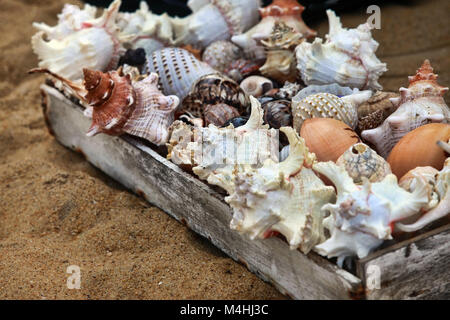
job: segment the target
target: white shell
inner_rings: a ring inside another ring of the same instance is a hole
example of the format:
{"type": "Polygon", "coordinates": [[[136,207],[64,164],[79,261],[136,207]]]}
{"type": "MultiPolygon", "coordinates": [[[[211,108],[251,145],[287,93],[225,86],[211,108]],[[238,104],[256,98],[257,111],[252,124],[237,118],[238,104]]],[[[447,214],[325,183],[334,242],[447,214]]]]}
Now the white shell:
{"type": "Polygon", "coordinates": [[[285,161],[278,163],[267,160],[262,168],[240,168],[236,176],[234,192],[224,199],[232,207],[234,212],[230,227],[248,236],[252,239],[263,238],[272,230],[277,231],[284,235],[292,249],[300,248],[301,252],[308,253],[317,244],[325,239],[322,223],[324,213],[320,209],[323,205],[335,199],[334,188],[325,185],[314,173],[311,169],[304,167],[311,165],[315,159],[314,154],[310,153],[304,142],[292,128],[284,127],[280,130],[285,133],[289,140],[291,152],[289,156],[285,161]]]}
{"type": "Polygon", "coordinates": [[[299,101],[307,97],[308,96],[319,93],[329,93],[338,96],[345,96],[350,95],[354,93],[358,93],[360,91],[357,89],[352,89],[348,87],[344,87],[340,86],[339,85],[334,83],[335,84],[325,85],[311,85],[306,87],[301,90],[296,94],[295,99],[299,101]]]}
{"type": "Polygon", "coordinates": [[[300,73],[302,79],[307,85],[316,84],[329,84],[336,83],[342,86],[347,86],[352,88],[367,89],[381,89],[378,79],[383,72],[387,71],[386,64],[381,62],[374,54],[379,44],[372,38],[369,24],[361,24],[357,29],[347,29],[342,27],[340,20],[332,10],[327,10],[330,28],[325,44],[321,38],[316,38],[313,43],[303,42],[296,47],[297,67],[300,73]]]}
{"type": "Polygon", "coordinates": [[[321,162],[313,165],[313,169],[330,179],[337,191],[337,199],[336,204],[328,204],[323,206],[323,210],[329,210],[332,214],[324,220],[324,226],[331,232],[331,237],[321,244],[316,246],[315,251],[328,258],[337,257],[340,267],[346,257],[355,256],[363,258],[387,239],[391,239],[391,223],[415,215],[428,201],[426,186],[420,181],[415,191],[410,193],[398,186],[396,176],[392,174],[387,175],[382,181],[373,183],[365,179],[362,186],[356,185],[343,167],[339,166],[332,162],[321,162]]]}
{"type": "Polygon", "coordinates": [[[38,67],[45,68],[65,78],[72,80],[82,79],[82,69],[86,68],[103,71],[107,71],[116,67],[120,53],[124,50],[119,41],[119,36],[116,31],[115,21],[121,1],[115,0],[100,18],[89,21],[89,25],[69,33],[64,33],[61,31],[54,31],[58,34],[63,36],[46,41],[44,38],[46,35],[45,31],[40,31],[32,37],[32,45],[33,51],[37,54],[40,61],[38,67]]]}
{"type": "Polygon", "coordinates": [[[240,86],[245,93],[250,96],[251,95],[255,97],[258,97],[262,95],[273,88],[273,84],[271,80],[267,78],[260,76],[250,76],[246,78],[240,83],[240,86]]]}

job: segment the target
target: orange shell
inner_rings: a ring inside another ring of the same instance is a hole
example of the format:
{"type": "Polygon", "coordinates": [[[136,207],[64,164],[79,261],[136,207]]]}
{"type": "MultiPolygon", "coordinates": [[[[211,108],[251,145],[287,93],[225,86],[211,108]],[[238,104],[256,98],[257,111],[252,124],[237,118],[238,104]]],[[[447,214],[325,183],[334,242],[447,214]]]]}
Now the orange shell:
{"type": "Polygon", "coordinates": [[[409,84],[409,88],[413,87],[420,83],[427,83],[432,85],[435,89],[438,95],[443,96],[448,90],[448,88],[439,85],[437,82],[438,75],[433,73],[433,69],[428,58],[423,63],[421,67],[417,70],[415,76],[408,76],[409,84]]]}
{"type": "Polygon", "coordinates": [[[312,118],[304,121],[300,131],[300,135],[305,141],[306,145],[310,151],[315,153],[318,161],[331,161],[336,162],[339,157],[351,146],[360,141],[360,139],[354,131],[347,125],[341,121],[329,118],[312,118]]]}
{"type": "Polygon", "coordinates": [[[269,16],[297,16],[301,18],[301,15],[305,8],[299,3],[295,0],[274,0],[272,4],[264,8],[260,8],[259,10],[262,18],[269,16]]]}
{"type": "Polygon", "coordinates": [[[437,141],[442,140],[447,142],[450,138],[450,124],[438,123],[432,123],[420,127],[406,134],[395,146],[392,150],[387,160],[391,167],[392,171],[399,179],[411,170],[417,167],[431,166],[440,171],[443,167],[444,162],[448,155],[437,145],[437,141]]]}

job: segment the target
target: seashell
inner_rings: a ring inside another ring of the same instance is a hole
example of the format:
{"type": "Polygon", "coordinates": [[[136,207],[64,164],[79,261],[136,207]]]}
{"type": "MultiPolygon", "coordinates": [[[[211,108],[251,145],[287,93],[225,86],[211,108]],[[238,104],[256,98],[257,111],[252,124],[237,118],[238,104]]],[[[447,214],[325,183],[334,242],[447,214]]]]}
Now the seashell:
{"type": "Polygon", "coordinates": [[[231,125],[233,125],[234,128],[237,128],[242,126],[246,124],[249,119],[248,117],[244,116],[240,116],[230,119],[223,124],[222,127],[227,127],[231,125]]]}
{"type": "Polygon", "coordinates": [[[152,73],[143,80],[133,83],[133,87],[136,95],[136,102],[134,110],[124,126],[123,131],[132,135],[143,138],[159,146],[165,144],[169,137],[169,126],[173,123],[175,111],[179,103],[178,96],[164,96],[158,89],[158,74],[152,73]]]}
{"type": "Polygon", "coordinates": [[[244,32],[258,22],[258,13],[257,9],[260,5],[260,0],[254,0],[244,1],[238,0],[214,0],[210,1],[200,0],[189,0],[188,5],[193,12],[190,16],[183,18],[172,19],[172,23],[175,33],[175,45],[189,44],[199,49],[203,49],[213,42],[220,40],[229,40],[231,36],[244,32]]]}
{"type": "Polygon", "coordinates": [[[353,179],[354,183],[359,184],[363,182],[363,178],[367,178],[371,182],[377,182],[383,180],[385,176],[392,173],[389,165],[384,158],[381,157],[367,145],[362,143],[357,143],[351,147],[340,156],[336,162],[336,164],[344,167],[351,178],[353,179]]]}
{"type": "Polygon", "coordinates": [[[417,167],[430,166],[440,170],[443,168],[444,161],[447,157],[445,151],[436,144],[440,140],[448,141],[450,138],[450,124],[436,123],[432,123],[420,127],[406,134],[395,146],[387,159],[391,167],[393,173],[399,178],[403,176],[409,171],[417,167]]]}
{"type": "MultiPolygon", "coordinates": [[[[69,80],[76,80],[83,78],[83,68],[105,71],[114,69],[117,65],[121,54],[125,51],[121,43],[122,39],[121,35],[117,32],[117,27],[115,21],[121,2],[120,0],[115,0],[104,12],[102,16],[97,19],[81,22],[81,29],[74,29],[70,31],[60,31],[67,26],[44,27],[40,25],[37,27],[42,30],[33,36],[31,42],[33,50],[40,60],[39,67],[49,70],[69,80]],[[50,38],[49,42],[45,39],[47,36],[45,29],[50,29],[51,34],[57,38],[50,38]]],[[[72,27],[76,28],[78,25],[71,22],[72,27]]],[[[91,15],[90,8],[87,16],[91,15]]],[[[61,17],[65,17],[64,12],[61,17]]],[[[81,14],[76,16],[79,18],[81,14]]]]}
{"type": "Polygon", "coordinates": [[[305,121],[302,126],[300,131],[300,135],[305,141],[306,145],[310,151],[316,154],[318,161],[332,161],[334,162],[349,148],[360,141],[360,139],[352,129],[344,123],[335,119],[325,118],[313,118],[305,121]]]}
{"type": "Polygon", "coordinates": [[[233,217],[230,223],[230,228],[248,236],[252,239],[263,238],[270,231],[277,231],[285,236],[292,250],[298,248],[306,254],[317,244],[325,240],[322,222],[325,213],[319,209],[324,205],[334,200],[335,196],[333,187],[327,186],[319,179],[309,167],[314,162],[314,155],[309,152],[304,142],[292,128],[284,127],[280,130],[285,133],[289,140],[291,153],[283,162],[277,163],[268,159],[261,168],[239,168],[234,181],[234,188],[230,194],[225,200],[233,209],[233,217]]]}
{"type": "Polygon", "coordinates": [[[213,68],[223,73],[235,61],[242,57],[242,52],[240,48],[231,42],[226,40],[220,40],[212,43],[205,49],[202,56],[202,60],[207,63],[213,68]]]}
{"type": "Polygon", "coordinates": [[[292,126],[291,102],[287,100],[276,100],[270,101],[261,105],[264,111],[264,121],[272,128],[278,129],[285,126],[292,126]]]}
{"type": "Polygon", "coordinates": [[[450,155],[450,141],[448,142],[444,142],[439,140],[437,143],[437,145],[441,148],[449,155],[450,155]]]}
{"type": "Polygon", "coordinates": [[[348,95],[341,98],[335,95],[327,93],[320,93],[308,96],[300,101],[296,95],[292,100],[292,104],[293,124],[295,129],[299,131],[303,123],[306,119],[318,117],[333,118],[342,121],[354,129],[356,128],[358,121],[357,110],[357,106],[371,97],[371,91],[367,90],[348,95]]]}
{"type": "Polygon", "coordinates": [[[385,119],[384,115],[383,110],[377,110],[372,113],[366,116],[361,118],[358,120],[358,124],[357,126],[358,132],[361,132],[365,130],[369,130],[377,127],[383,123],[385,119]]]}
{"type": "Polygon", "coordinates": [[[303,42],[296,47],[297,68],[303,81],[306,85],[317,84],[329,84],[336,83],[342,86],[361,89],[374,89],[381,90],[381,86],[378,82],[378,78],[387,70],[386,65],[379,60],[375,54],[378,44],[372,37],[371,32],[371,28],[368,23],[362,24],[354,29],[343,28],[339,18],[332,10],[327,10],[330,28],[325,43],[320,38],[316,38],[313,43],[303,42]]]}
{"type": "Polygon", "coordinates": [[[417,214],[428,201],[426,186],[420,181],[415,191],[411,193],[398,186],[396,177],[392,174],[387,175],[382,181],[372,183],[363,177],[363,185],[355,184],[344,168],[332,162],[321,162],[313,164],[313,169],[331,180],[337,190],[337,200],[335,204],[329,203],[323,206],[321,210],[327,210],[331,213],[323,222],[324,226],[330,231],[331,237],[324,242],[316,246],[315,250],[320,254],[329,258],[337,257],[338,266],[342,265],[346,257],[356,256],[360,258],[364,258],[385,240],[392,239],[391,232],[391,224],[417,214]]]}
{"type": "Polygon", "coordinates": [[[302,34],[295,32],[293,28],[287,26],[284,22],[280,21],[275,23],[273,30],[270,36],[267,40],[261,40],[261,42],[267,51],[267,58],[265,64],[260,68],[260,72],[264,75],[280,82],[289,81],[294,82],[297,77],[296,63],[294,53],[294,48],[304,40],[302,34]]]}
{"type": "Polygon", "coordinates": [[[190,169],[195,162],[194,156],[200,136],[198,133],[199,131],[199,127],[191,126],[180,120],[175,120],[169,129],[169,135],[170,137],[168,142],[166,145],[168,149],[167,159],[178,165],[182,167],[186,167],[190,169]]]}
{"type": "Polygon", "coordinates": [[[287,145],[283,147],[280,152],[279,157],[279,162],[281,162],[285,160],[289,156],[290,150],[289,152],[290,148],[289,145],[287,145]]]}
{"type": "Polygon", "coordinates": [[[450,109],[445,103],[443,96],[448,89],[441,86],[436,82],[437,75],[435,75],[429,61],[426,59],[420,69],[418,69],[416,75],[409,78],[409,88],[400,88],[400,98],[392,98],[393,107],[399,107],[379,127],[370,130],[366,130],[361,133],[362,138],[368,141],[374,145],[381,156],[387,157],[396,143],[407,133],[427,123],[434,122],[441,122],[446,123],[450,122],[450,109]]]}
{"type": "Polygon", "coordinates": [[[399,97],[399,94],[392,92],[376,91],[367,101],[361,104],[358,108],[358,115],[360,119],[366,117],[379,110],[382,111],[384,118],[386,118],[395,111],[396,107],[393,104],[390,99],[399,97]]]}
{"type": "Polygon", "coordinates": [[[255,73],[259,70],[261,65],[259,63],[241,58],[241,59],[236,60],[229,65],[224,71],[225,74],[234,80],[238,82],[240,82],[243,78],[251,75],[255,73]]]}
{"type": "Polygon", "coordinates": [[[290,100],[299,92],[301,88],[300,84],[296,83],[292,83],[287,81],[285,81],[284,85],[274,94],[275,98],[280,99],[285,99],[290,100]]]}
{"type": "Polygon", "coordinates": [[[159,80],[163,93],[167,95],[177,95],[181,101],[188,95],[194,85],[201,77],[205,75],[217,73],[217,71],[212,68],[207,64],[196,59],[193,54],[184,49],[178,48],[165,48],[154,52],[153,52],[147,63],[147,70],[158,74],[160,78],[159,80]]]}
{"type": "Polygon", "coordinates": [[[408,191],[413,192],[417,186],[417,179],[421,179],[426,186],[427,189],[428,203],[423,209],[427,211],[435,207],[439,202],[439,196],[435,190],[436,177],[439,172],[438,170],[429,166],[424,167],[418,167],[407,172],[399,181],[399,186],[408,191]]]}
{"type": "Polygon", "coordinates": [[[240,115],[238,111],[235,108],[223,103],[213,104],[215,105],[210,104],[206,106],[204,111],[205,125],[208,126],[212,124],[219,127],[223,126],[227,121],[235,118],[240,115]]]}
{"type": "Polygon", "coordinates": [[[437,174],[435,187],[435,191],[438,195],[440,200],[438,205],[433,208],[418,219],[415,223],[407,225],[399,223],[396,224],[396,227],[401,230],[407,232],[412,232],[416,231],[437,220],[449,215],[450,211],[450,158],[447,158],[444,165],[443,169],[437,174]]]}
{"type": "Polygon", "coordinates": [[[240,84],[240,86],[245,93],[250,96],[251,95],[255,97],[257,97],[261,96],[266,92],[272,89],[273,85],[272,81],[264,77],[258,76],[252,76],[245,78],[240,84]]]}
{"type": "Polygon", "coordinates": [[[311,85],[306,87],[301,90],[295,95],[295,100],[299,101],[311,95],[322,93],[327,93],[335,95],[339,97],[350,95],[360,91],[357,89],[352,89],[348,87],[343,87],[338,85],[334,83],[329,85],[311,85]]]}
{"type": "Polygon", "coordinates": [[[282,22],[294,29],[294,31],[301,34],[305,38],[309,38],[315,36],[316,32],[308,28],[302,19],[301,15],[304,9],[296,0],[275,0],[271,5],[260,9],[262,20],[245,33],[243,34],[234,35],[230,40],[242,48],[247,58],[257,61],[264,61],[266,55],[264,51],[264,47],[257,43],[261,40],[269,38],[273,30],[274,26],[277,22],[282,22]]]}

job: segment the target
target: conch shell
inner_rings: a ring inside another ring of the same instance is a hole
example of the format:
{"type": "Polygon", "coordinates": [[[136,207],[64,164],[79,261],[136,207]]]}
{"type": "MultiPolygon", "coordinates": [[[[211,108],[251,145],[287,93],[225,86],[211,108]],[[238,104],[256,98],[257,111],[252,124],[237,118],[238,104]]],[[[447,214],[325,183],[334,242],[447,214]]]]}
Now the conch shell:
{"type": "Polygon", "coordinates": [[[316,38],[313,43],[304,42],[296,47],[297,68],[304,83],[308,85],[315,84],[329,84],[336,83],[342,86],[361,89],[376,89],[381,90],[382,86],[378,83],[378,79],[387,69],[385,63],[381,63],[375,54],[378,43],[372,38],[369,23],[361,24],[357,29],[349,29],[343,28],[340,20],[332,10],[327,10],[330,27],[325,44],[321,38],[316,38]]]}
{"type": "Polygon", "coordinates": [[[450,122],[450,110],[444,101],[443,96],[449,89],[441,86],[436,81],[437,77],[434,73],[429,61],[425,60],[421,67],[417,71],[416,75],[409,77],[409,88],[400,88],[401,97],[391,99],[394,106],[399,108],[385,120],[382,125],[374,129],[366,130],[361,133],[362,138],[368,141],[374,145],[381,156],[387,157],[394,146],[405,134],[425,124],[432,122],[437,122],[446,123],[450,122]]]}
{"type": "Polygon", "coordinates": [[[298,136],[292,128],[284,127],[280,129],[288,137],[290,145],[290,153],[285,161],[278,163],[267,160],[261,168],[256,169],[247,167],[239,170],[234,181],[235,185],[234,190],[225,200],[233,208],[234,214],[230,224],[231,228],[247,235],[252,239],[263,238],[271,231],[277,231],[284,235],[292,249],[300,248],[302,252],[307,253],[317,244],[325,240],[322,222],[324,214],[320,209],[323,205],[334,200],[335,196],[333,187],[325,186],[309,167],[314,162],[314,154],[310,153],[304,143],[303,139],[298,136]]]}
{"type": "Polygon", "coordinates": [[[320,254],[329,258],[338,257],[338,265],[342,266],[344,258],[356,255],[360,258],[364,258],[374,249],[387,239],[391,239],[391,224],[416,214],[428,201],[426,185],[420,180],[414,192],[410,193],[398,186],[396,176],[390,173],[380,182],[370,183],[365,177],[361,186],[355,184],[344,168],[332,162],[321,162],[313,165],[313,169],[327,177],[335,185],[337,192],[337,199],[336,204],[327,203],[321,209],[330,211],[331,215],[324,219],[324,226],[330,231],[331,237],[324,242],[316,246],[315,250],[320,254]]]}
{"type": "MultiPolygon", "coordinates": [[[[74,21],[69,22],[70,28],[62,21],[58,22],[64,26],[49,27],[41,24],[35,25],[40,31],[32,37],[32,48],[40,60],[39,65],[40,68],[46,68],[59,75],[70,80],[77,80],[83,77],[82,68],[104,71],[112,70],[117,66],[120,55],[126,51],[121,44],[123,40],[117,29],[115,22],[121,2],[120,0],[115,0],[104,12],[102,16],[97,19],[92,19],[78,23],[74,21]],[[45,40],[47,30],[50,34],[49,41],[45,40]]],[[[79,12],[73,19],[84,19],[93,16],[93,10],[88,8],[83,10],[83,14],[79,12]]],[[[63,10],[60,20],[67,16],[63,10]]]]}

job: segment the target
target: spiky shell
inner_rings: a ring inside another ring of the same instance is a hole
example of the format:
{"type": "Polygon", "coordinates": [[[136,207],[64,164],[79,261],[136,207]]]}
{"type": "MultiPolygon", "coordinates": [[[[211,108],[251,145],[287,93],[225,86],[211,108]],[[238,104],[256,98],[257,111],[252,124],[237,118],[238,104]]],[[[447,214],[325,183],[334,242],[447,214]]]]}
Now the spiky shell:
{"type": "Polygon", "coordinates": [[[153,73],[144,79],[133,84],[136,96],[136,105],[133,112],[127,121],[124,127],[124,131],[132,135],[141,137],[157,145],[161,145],[167,142],[169,135],[168,129],[174,120],[174,114],[179,102],[178,96],[165,96],[159,91],[157,86],[158,82],[158,75],[153,73]]]}
{"type": "Polygon", "coordinates": [[[46,68],[63,77],[72,80],[81,79],[83,75],[82,70],[84,68],[103,71],[107,71],[115,68],[124,49],[120,42],[120,36],[117,31],[115,21],[121,1],[115,0],[100,18],[82,23],[82,28],[68,33],[63,33],[59,36],[48,41],[44,39],[47,36],[45,31],[40,31],[33,36],[31,41],[33,50],[40,60],[39,65],[42,68],[46,68]]]}
{"type": "Polygon", "coordinates": [[[340,267],[346,257],[355,256],[363,258],[387,239],[391,239],[391,224],[395,222],[417,214],[422,207],[428,202],[427,191],[423,183],[419,181],[419,186],[414,192],[410,193],[398,186],[396,176],[390,173],[380,182],[371,183],[365,178],[362,186],[356,185],[343,167],[331,162],[320,162],[313,165],[313,169],[327,177],[336,187],[337,195],[336,204],[326,204],[321,209],[331,211],[331,216],[324,219],[324,226],[330,231],[331,237],[324,242],[316,246],[315,250],[320,254],[330,258],[337,256],[340,267]]]}
{"type": "Polygon", "coordinates": [[[291,249],[299,248],[305,253],[309,252],[314,245],[319,243],[325,239],[322,224],[324,213],[320,210],[321,206],[333,200],[335,195],[332,187],[326,187],[320,179],[308,167],[314,162],[314,155],[310,154],[303,141],[292,128],[285,127],[281,129],[289,139],[291,151],[287,159],[279,163],[267,160],[262,167],[258,169],[248,168],[238,171],[235,180],[234,192],[224,199],[232,207],[234,212],[230,227],[235,230],[247,235],[252,239],[261,238],[270,230],[278,231],[286,237],[291,249]]]}
{"type": "Polygon", "coordinates": [[[285,80],[284,84],[275,95],[275,97],[279,99],[283,99],[292,100],[293,97],[299,92],[301,88],[300,84],[294,82],[294,83],[289,82],[285,80]]]}
{"type": "Polygon", "coordinates": [[[377,79],[387,70],[386,64],[381,62],[374,54],[379,44],[371,37],[370,26],[367,24],[361,24],[357,29],[349,29],[343,28],[340,20],[332,10],[327,10],[330,28],[325,44],[321,38],[316,38],[313,43],[303,42],[296,48],[297,68],[300,73],[302,79],[307,85],[316,84],[330,84],[335,83],[353,88],[366,89],[382,89],[377,79]]]}
{"type": "Polygon", "coordinates": [[[344,167],[349,175],[355,183],[359,184],[363,182],[363,178],[367,178],[371,182],[377,182],[383,180],[385,176],[392,173],[388,162],[368,146],[362,143],[357,143],[349,148],[347,151],[342,154],[336,162],[336,164],[344,167]]]}
{"type": "Polygon", "coordinates": [[[374,145],[381,156],[387,157],[398,141],[407,133],[427,123],[433,122],[450,123],[450,110],[444,101],[443,96],[449,89],[439,85],[436,80],[438,76],[434,72],[428,60],[425,60],[421,67],[417,71],[416,75],[409,77],[410,84],[408,89],[404,88],[400,88],[400,97],[391,99],[393,105],[398,108],[378,127],[370,130],[366,130],[361,133],[363,139],[367,140],[374,145]]]}
{"type": "Polygon", "coordinates": [[[185,18],[173,19],[173,23],[175,32],[175,45],[189,44],[197,48],[202,49],[214,41],[223,40],[229,40],[232,35],[239,34],[245,31],[252,26],[258,21],[258,13],[257,9],[260,5],[260,0],[254,0],[244,1],[238,0],[212,0],[208,1],[200,0],[189,0],[188,5],[194,13],[185,18]]]}
{"type": "Polygon", "coordinates": [[[206,62],[213,68],[221,72],[225,72],[226,69],[231,66],[232,63],[242,57],[242,52],[240,48],[231,42],[226,40],[220,40],[214,42],[207,46],[203,53],[202,57],[202,61],[206,62]]]}
{"type": "Polygon", "coordinates": [[[367,90],[340,98],[335,95],[327,93],[320,93],[308,96],[301,100],[297,100],[297,96],[292,99],[292,104],[293,124],[295,129],[299,132],[303,122],[307,119],[319,117],[324,118],[332,118],[342,121],[348,125],[353,129],[355,129],[358,121],[357,110],[358,105],[369,98],[371,97],[371,92],[367,90]]]}

